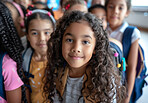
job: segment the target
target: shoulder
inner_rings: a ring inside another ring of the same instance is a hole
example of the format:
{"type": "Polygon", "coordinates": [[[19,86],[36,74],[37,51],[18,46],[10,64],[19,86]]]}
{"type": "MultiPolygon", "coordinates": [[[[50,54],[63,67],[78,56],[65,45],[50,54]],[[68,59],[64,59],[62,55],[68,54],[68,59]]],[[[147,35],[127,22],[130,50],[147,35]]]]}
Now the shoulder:
{"type": "Polygon", "coordinates": [[[16,72],[17,72],[17,67],[15,66],[17,66],[15,61],[12,59],[6,54],[3,59],[2,66],[2,70],[3,72],[2,73],[4,77],[7,76],[8,76],[13,72],[11,71],[16,72]]]}
{"type": "Polygon", "coordinates": [[[17,67],[16,62],[12,59],[6,54],[4,57],[2,64],[2,74],[4,78],[4,82],[5,90],[8,91],[13,90],[21,86],[22,84],[23,86],[23,83],[18,75],[17,71],[17,67]]]}
{"type": "Polygon", "coordinates": [[[9,57],[10,56],[6,54],[3,59],[2,66],[3,67],[16,66],[16,62],[12,59],[9,57]]]}
{"type": "Polygon", "coordinates": [[[121,42],[113,38],[109,38],[109,41],[112,42],[118,46],[121,50],[122,52],[123,48],[121,42]]]}

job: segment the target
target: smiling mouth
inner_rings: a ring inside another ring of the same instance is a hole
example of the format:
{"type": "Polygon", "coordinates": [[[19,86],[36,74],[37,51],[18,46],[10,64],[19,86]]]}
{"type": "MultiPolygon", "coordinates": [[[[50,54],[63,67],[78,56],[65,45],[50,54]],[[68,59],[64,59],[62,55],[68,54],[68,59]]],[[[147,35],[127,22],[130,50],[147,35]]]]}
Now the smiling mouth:
{"type": "Polygon", "coordinates": [[[83,57],[77,56],[72,56],[68,55],[73,59],[78,60],[82,58],[83,57]]]}
{"type": "Polygon", "coordinates": [[[39,47],[46,47],[48,45],[44,44],[39,44],[39,47]]]}

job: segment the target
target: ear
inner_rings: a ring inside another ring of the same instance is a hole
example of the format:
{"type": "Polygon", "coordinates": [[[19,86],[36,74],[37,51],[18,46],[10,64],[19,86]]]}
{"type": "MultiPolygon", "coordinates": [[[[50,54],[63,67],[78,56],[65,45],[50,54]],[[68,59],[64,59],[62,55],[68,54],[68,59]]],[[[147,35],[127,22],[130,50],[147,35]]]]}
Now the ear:
{"type": "Polygon", "coordinates": [[[129,13],[130,15],[130,10],[127,10],[125,17],[128,17],[129,13]]]}

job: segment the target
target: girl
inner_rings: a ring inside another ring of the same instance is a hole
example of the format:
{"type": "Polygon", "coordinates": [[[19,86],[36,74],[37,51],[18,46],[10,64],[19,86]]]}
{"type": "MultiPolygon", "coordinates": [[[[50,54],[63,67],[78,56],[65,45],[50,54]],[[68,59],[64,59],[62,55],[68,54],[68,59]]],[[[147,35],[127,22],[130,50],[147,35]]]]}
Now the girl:
{"type": "Polygon", "coordinates": [[[47,56],[47,42],[50,37],[50,34],[54,31],[55,25],[55,20],[51,14],[51,13],[45,10],[35,9],[37,10],[30,11],[27,13],[26,26],[27,37],[29,44],[29,46],[25,52],[24,51],[23,58],[24,58],[23,65],[24,69],[26,73],[26,77],[30,78],[29,79],[29,83],[28,83],[31,87],[31,91],[33,92],[28,93],[28,97],[30,97],[31,98],[27,99],[33,103],[42,103],[44,99],[42,95],[42,87],[43,83],[42,82],[42,78],[44,74],[45,66],[46,68],[47,56]],[[32,96],[29,96],[30,95],[32,96]]]}
{"type": "MultiPolygon", "coordinates": [[[[27,42],[25,34],[26,33],[25,30],[24,20],[25,14],[23,11],[23,10],[20,5],[14,2],[10,2],[6,1],[5,3],[9,10],[10,10],[13,20],[14,23],[17,30],[18,34],[21,39],[22,43],[24,47],[25,49],[27,45],[27,42]]],[[[25,10],[26,12],[26,9],[25,10]]]]}
{"type": "Polygon", "coordinates": [[[115,69],[113,66],[110,55],[110,51],[108,47],[109,41],[107,35],[103,29],[99,20],[94,16],[88,13],[84,13],[79,11],[71,11],[73,12],[66,13],[58,22],[56,29],[53,33],[48,43],[48,47],[47,56],[48,60],[47,67],[45,73],[45,77],[44,94],[46,98],[46,102],[59,103],[59,102],[66,103],[71,103],[69,102],[78,103],[87,103],[91,102],[95,103],[102,102],[107,102],[109,103],[122,100],[123,95],[120,94],[125,92],[125,88],[120,85],[119,81],[119,77],[115,71],[115,69]]]}
{"type": "MultiPolygon", "coordinates": [[[[127,17],[130,11],[131,4],[131,0],[108,0],[106,1],[107,15],[107,19],[109,23],[108,31],[110,35],[110,37],[112,37],[122,42],[123,33],[128,26],[128,23],[124,21],[124,18],[127,17]]],[[[133,88],[136,74],[137,57],[138,55],[138,42],[140,38],[140,31],[138,29],[134,29],[132,36],[132,42],[131,46],[129,50],[128,56],[126,62],[127,60],[127,76],[128,92],[128,96],[125,101],[125,103],[129,103],[133,88]]],[[[125,50],[126,48],[123,48],[123,52],[125,50]]]]}
{"type": "Polygon", "coordinates": [[[87,10],[98,17],[97,18],[102,20],[102,22],[104,30],[106,30],[107,26],[106,13],[106,8],[103,6],[99,4],[97,4],[92,6],[87,10]]]}
{"type": "Polygon", "coordinates": [[[82,0],[69,0],[66,2],[65,3],[63,10],[66,11],[71,11],[78,10],[84,12],[88,12],[87,8],[87,4],[86,1],[82,0]]]}
{"type": "Polygon", "coordinates": [[[23,47],[20,39],[18,35],[15,27],[13,23],[13,20],[9,11],[7,7],[0,1],[0,39],[0,77],[0,103],[21,103],[21,99],[26,103],[25,93],[25,89],[23,83],[21,79],[23,79],[22,64],[22,59],[21,52],[23,51],[23,47]],[[22,90],[22,94],[21,91],[21,89],[22,90]],[[21,88],[22,86],[22,89],[21,88]]]}

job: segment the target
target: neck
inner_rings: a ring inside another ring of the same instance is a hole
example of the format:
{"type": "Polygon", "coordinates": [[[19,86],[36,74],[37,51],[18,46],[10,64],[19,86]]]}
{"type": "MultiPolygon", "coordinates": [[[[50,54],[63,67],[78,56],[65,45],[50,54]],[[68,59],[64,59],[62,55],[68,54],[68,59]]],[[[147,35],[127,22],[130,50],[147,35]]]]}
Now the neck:
{"type": "Polygon", "coordinates": [[[76,68],[69,67],[69,77],[74,78],[78,78],[83,76],[85,72],[87,67],[85,65],[84,67],[76,68]]]}
{"type": "Polygon", "coordinates": [[[33,56],[36,62],[37,61],[38,62],[47,60],[47,55],[45,54],[34,53],[33,56]]]}

